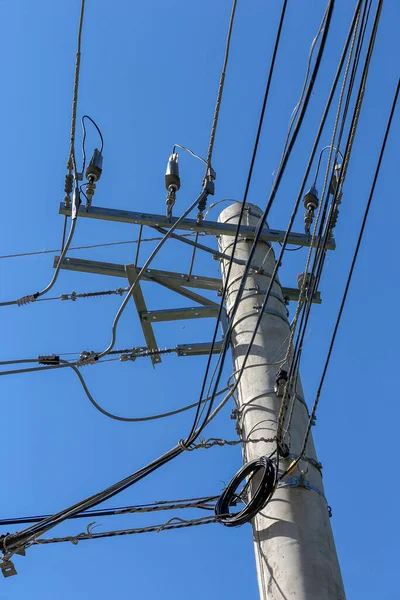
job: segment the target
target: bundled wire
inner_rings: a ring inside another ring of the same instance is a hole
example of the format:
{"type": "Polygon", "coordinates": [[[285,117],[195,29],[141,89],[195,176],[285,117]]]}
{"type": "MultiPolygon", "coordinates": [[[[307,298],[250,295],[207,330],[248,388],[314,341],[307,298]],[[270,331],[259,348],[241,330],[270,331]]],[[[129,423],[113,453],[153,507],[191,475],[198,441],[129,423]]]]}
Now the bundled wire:
{"type": "Polygon", "coordinates": [[[255,516],[268,502],[275,488],[276,476],[276,470],[270,457],[263,456],[259,458],[246,463],[237,473],[230,482],[218,500],[215,506],[215,516],[218,522],[228,527],[238,527],[252,520],[255,516]],[[236,492],[245,479],[249,478],[245,488],[248,487],[253,477],[257,478],[258,484],[255,490],[251,493],[251,497],[244,509],[237,513],[230,513],[229,510],[232,505],[237,503],[238,498],[243,498],[244,492],[238,495],[236,492]]]}
{"type": "MultiPolygon", "coordinates": [[[[317,288],[319,284],[326,256],[326,247],[334,218],[334,207],[337,203],[338,197],[340,197],[348,166],[363,100],[371,60],[378,28],[383,2],[383,0],[380,0],[377,8],[364,66],[359,86],[357,97],[354,108],[344,155],[343,165],[341,169],[338,185],[331,203],[332,208],[329,214],[327,221],[325,223],[325,215],[327,211],[327,200],[325,204],[324,214],[321,219],[319,235],[319,239],[311,272],[310,280],[311,282],[308,296],[299,328],[292,361],[290,368],[288,382],[292,379],[294,374],[298,372],[302,353],[305,334],[311,311],[311,306],[310,299],[317,288]]],[[[356,69],[358,64],[358,56],[356,56],[353,72],[350,82],[349,94],[351,94],[355,76],[354,69],[356,69]]],[[[282,423],[282,416],[280,416],[280,422],[279,426],[278,437],[281,437],[282,423]]],[[[345,110],[347,109],[350,101],[346,101],[345,110]]],[[[290,421],[286,429],[289,430],[290,421]]],[[[343,130],[343,126],[340,133],[341,137],[343,130]]]]}

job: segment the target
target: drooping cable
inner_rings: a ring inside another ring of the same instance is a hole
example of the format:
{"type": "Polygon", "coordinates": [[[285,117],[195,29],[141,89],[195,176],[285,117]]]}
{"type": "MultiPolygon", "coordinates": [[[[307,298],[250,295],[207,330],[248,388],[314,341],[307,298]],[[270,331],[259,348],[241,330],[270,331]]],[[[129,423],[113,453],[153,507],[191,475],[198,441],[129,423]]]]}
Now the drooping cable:
{"type": "Polygon", "coordinates": [[[82,152],[83,162],[81,171],[83,175],[85,169],[86,163],[86,152],[85,145],[87,133],[85,122],[85,119],[89,120],[93,125],[97,131],[100,139],[100,153],[102,153],[104,146],[104,142],[102,133],[100,129],[94,120],[88,115],[84,115],[81,120],[82,129],[83,133],[82,140],[82,152]]]}

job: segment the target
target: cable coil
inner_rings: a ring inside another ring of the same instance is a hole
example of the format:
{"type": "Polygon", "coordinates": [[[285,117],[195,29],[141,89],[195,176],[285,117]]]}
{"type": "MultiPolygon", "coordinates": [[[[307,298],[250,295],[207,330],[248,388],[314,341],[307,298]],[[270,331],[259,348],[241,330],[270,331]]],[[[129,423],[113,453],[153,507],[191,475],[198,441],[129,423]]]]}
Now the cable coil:
{"type": "Polygon", "coordinates": [[[267,457],[263,456],[245,464],[236,474],[232,479],[216,503],[215,508],[215,515],[218,522],[228,527],[235,527],[240,526],[250,521],[268,502],[275,488],[276,476],[276,469],[271,459],[267,457]],[[252,478],[256,475],[260,477],[259,483],[250,500],[244,509],[237,513],[229,513],[229,507],[236,503],[238,497],[236,491],[242,482],[248,477],[252,478]]]}

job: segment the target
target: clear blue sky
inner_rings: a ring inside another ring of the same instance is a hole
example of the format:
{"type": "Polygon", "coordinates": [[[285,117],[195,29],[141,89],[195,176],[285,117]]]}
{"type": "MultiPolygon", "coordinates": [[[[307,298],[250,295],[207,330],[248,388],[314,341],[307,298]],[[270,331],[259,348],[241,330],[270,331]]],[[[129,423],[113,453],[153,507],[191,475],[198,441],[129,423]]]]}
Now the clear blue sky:
{"type": "MultiPolygon", "coordinates": [[[[398,600],[398,482],[390,467],[397,452],[397,422],[400,414],[395,383],[400,328],[395,309],[399,288],[396,276],[399,211],[398,187],[400,114],[396,116],[355,276],[323,393],[314,434],[333,516],[332,523],[349,600],[398,600]]],[[[143,2],[87,0],[83,37],[79,116],[88,113],[100,124],[105,139],[103,176],[97,187],[95,205],[164,213],[164,170],[173,142],[182,143],[202,155],[206,153],[231,4],[230,0],[180,0],[143,2]]],[[[0,115],[2,182],[0,255],[59,247],[63,221],[57,209],[62,198],[69,137],[72,84],[80,0],[0,1],[1,79],[0,115]]],[[[164,421],[140,425],[118,423],[105,418],[89,404],[73,372],[59,371],[2,378],[2,472],[1,517],[54,512],[99,490],[146,464],[184,437],[192,421],[190,413],[164,421]]],[[[106,540],[33,548],[15,561],[19,576],[0,581],[0,599],[142,598],[153,599],[258,598],[250,525],[233,531],[213,524],[203,528],[106,540]]],[[[330,254],[321,287],[323,305],[314,308],[301,374],[309,403],[313,399],[375,165],[398,73],[400,3],[386,0],[336,234],[337,251],[330,254]]],[[[217,175],[215,199],[242,197],[281,2],[239,0],[214,159],[217,175]]],[[[112,320],[121,300],[113,297],[73,302],[45,302],[1,309],[1,360],[101,349],[108,345],[112,320]]],[[[249,201],[264,206],[279,159],[290,115],[300,93],[309,49],[326,5],[322,0],[289,2],[289,7],[249,201]]],[[[104,407],[126,416],[150,414],[197,400],[205,359],[168,357],[154,371],[148,360],[88,367],[83,371],[93,395],[104,407]]],[[[132,504],[218,493],[239,467],[242,455],[237,447],[187,453],[109,503],[132,504]]],[[[326,50],[310,108],[270,217],[271,227],[285,229],[356,0],[337,0],[326,50]]],[[[53,273],[51,254],[37,257],[1,260],[1,300],[14,299],[44,287],[53,273]]],[[[135,239],[137,227],[81,219],[72,245],[135,239]]],[[[210,339],[213,321],[161,324],[155,329],[160,347],[210,339]]],[[[51,295],[118,288],[124,280],[63,271],[51,295]]],[[[182,186],[175,211],[183,210],[200,189],[203,167],[187,155],[181,155],[182,186]]],[[[124,313],[118,332],[118,347],[128,347],[144,343],[133,302],[124,313]]],[[[71,256],[126,264],[134,261],[135,246],[71,252],[71,256]]],[[[191,253],[172,242],[154,265],[171,270],[187,271],[191,253]]],[[[143,286],[149,309],[184,306],[181,300],[148,284],[143,286]]],[[[287,255],[280,277],[283,285],[294,286],[305,259],[304,251],[287,255]]],[[[102,530],[162,522],[159,517],[98,518],[102,530]]],[[[229,406],[209,428],[208,435],[235,439],[229,406]]],[[[219,265],[208,256],[198,256],[195,272],[217,277],[219,265]]],[[[54,532],[79,533],[86,523],[75,520],[54,532]]],[[[88,152],[98,143],[94,133],[89,131],[88,152]]],[[[142,245],[141,262],[151,248],[142,245]]],[[[320,145],[329,143],[328,129],[320,145]]]]}

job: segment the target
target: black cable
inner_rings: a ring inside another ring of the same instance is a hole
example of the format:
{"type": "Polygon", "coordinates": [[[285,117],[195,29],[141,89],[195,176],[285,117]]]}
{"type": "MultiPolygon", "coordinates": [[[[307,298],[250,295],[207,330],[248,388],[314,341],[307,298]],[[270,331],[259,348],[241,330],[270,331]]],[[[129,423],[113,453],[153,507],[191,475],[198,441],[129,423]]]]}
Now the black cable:
{"type": "MultiPolygon", "coordinates": [[[[315,418],[316,411],[322,390],[336,338],[349,290],[365,229],[376,185],[378,178],[383,157],[398,99],[400,88],[400,78],[397,85],[390,113],[381,147],[375,172],[364,214],[352,260],[340,306],[332,335],[324,366],[316,394],[303,442],[302,448],[298,458],[295,462],[290,465],[290,470],[294,467],[296,463],[300,461],[305,451],[312,422],[315,418]]],[[[287,473],[287,470],[280,478],[284,477],[287,473]]]]}
{"type": "Polygon", "coordinates": [[[83,175],[86,163],[86,154],[85,145],[86,137],[87,133],[85,123],[85,119],[87,119],[93,124],[97,131],[99,135],[100,139],[100,154],[103,151],[104,143],[103,137],[100,129],[94,120],[88,115],[84,115],[81,120],[82,130],[83,130],[82,147],[83,164],[82,167],[82,173],[83,175]]]}
{"type": "Polygon", "coordinates": [[[215,515],[218,522],[228,527],[235,527],[240,526],[250,521],[268,502],[275,488],[276,476],[276,471],[271,458],[264,456],[248,462],[236,473],[218,500],[215,506],[215,515]],[[240,485],[247,479],[251,479],[257,477],[258,484],[255,490],[251,493],[251,497],[245,508],[237,513],[230,513],[229,509],[237,500],[241,496],[236,493],[240,485]]]}
{"type": "MultiPolygon", "coordinates": [[[[330,0],[327,11],[326,22],[323,32],[320,45],[303,104],[291,138],[288,144],[286,152],[283,157],[266,207],[257,227],[251,250],[245,267],[243,276],[233,305],[230,312],[230,321],[226,331],[221,351],[221,357],[219,369],[211,396],[213,397],[217,390],[221,377],[226,356],[229,346],[233,323],[234,318],[244,290],[247,276],[264,226],[284,172],[287,163],[303,121],[305,113],[307,109],[324,50],[333,10],[334,6],[334,0],[330,0]]],[[[273,274],[270,280],[268,290],[264,302],[264,307],[268,299],[277,273],[277,269],[286,246],[287,241],[290,231],[286,231],[282,249],[273,274]]],[[[205,421],[210,413],[213,405],[213,400],[211,400],[206,414],[205,421]]],[[[257,323],[257,328],[263,315],[263,310],[260,310],[259,319],[257,323]]],[[[229,272],[225,284],[226,290],[229,280],[229,272]]],[[[296,213],[298,204],[300,202],[300,198],[296,204],[296,213]]],[[[203,430],[200,426],[198,435],[203,430]]],[[[251,344],[248,349],[247,356],[250,351],[251,344]]],[[[241,213],[245,209],[243,204],[241,213]]],[[[234,247],[231,254],[234,255],[234,247]]],[[[195,439],[190,438],[191,443],[195,439]]],[[[203,389],[206,387],[203,382],[203,389]]]]}
{"type": "MultiPolygon", "coordinates": [[[[310,288],[305,305],[305,308],[300,325],[295,347],[292,363],[292,367],[289,371],[289,379],[299,367],[299,360],[297,356],[301,351],[312,305],[311,298],[317,289],[321,277],[326,255],[326,247],[328,240],[328,234],[333,216],[332,210],[325,228],[325,235],[323,235],[324,221],[324,216],[321,220],[318,237],[319,241],[317,247],[312,269],[311,270],[311,281],[310,288]]],[[[368,74],[369,63],[372,56],[376,34],[378,27],[383,0],[380,0],[377,9],[363,71],[360,82],[356,101],[349,130],[349,134],[344,153],[344,163],[347,158],[351,149],[351,139],[350,134],[357,120],[357,116],[359,112],[358,108],[363,92],[368,74]]],[[[352,92],[355,76],[354,70],[350,82],[345,108],[344,118],[347,118],[347,111],[349,104],[349,97],[352,92]]],[[[340,190],[343,184],[343,177],[345,173],[341,172],[336,192],[332,201],[332,207],[336,204],[338,191],[340,190]]],[[[358,65],[359,53],[356,57],[353,68],[357,69],[358,65]]],[[[339,135],[341,136],[344,128],[343,123],[339,135]]],[[[326,213],[327,207],[327,202],[323,211],[326,213]]],[[[329,198],[329,190],[327,196],[327,201],[329,198]]],[[[361,45],[359,49],[361,52],[361,45]]]]}
{"type": "MultiPolygon", "coordinates": [[[[175,501],[165,501],[147,504],[131,506],[113,507],[100,510],[89,510],[70,516],[68,520],[73,519],[88,518],[106,516],[116,516],[128,514],[132,514],[152,512],[163,510],[174,510],[178,508],[196,508],[204,510],[213,510],[213,506],[209,504],[218,499],[218,496],[208,496],[210,497],[188,499],[175,501]]],[[[52,515],[36,515],[21,517],[4,519],[0,519],[0,527],[19,524],[36,523],[52,515]]]]}
{"type": "MultiPolygon", "coordinates": [[[[262,106],[251,160],[243,198],[237,226],[233,243],[231,256],[233,257],[234,253],[239,237],[240,227],[243,217],[246,203],[259,144],[264,118],[267,103],[273,74],[285,15],[287,6],[287,0],[284,0],[281,11],[280,19],[275,40],[271,61],[269,68],[262,106]]],[[[186,440],[190,440],[197,425],[202,404],[202,400],[205,390],[213,356],[214,347],[219,333],[219,328],[221,319],[224,309],[224,303],[228,286],[229,277],[233,261],[231,259],[228,265],[228,272],[221,296],[221,300],[217,317],[213,336],[209,353],[198,403],[198,408],[194,419],[192,428],[186,440]]]]}
{"type": "MultiPolygon", "coordinates": [[[[318,288],[326,258],[326,248],[328,240],[328,236],[334,215],[333,209],[331,211],[325,229],[325,236],[323,231],[324,227],[324,216],[321,220],[318,238],[319,239],[310,276],[310,284],[298,332],[288,376],[289,382],[294,374],[299,370],[305,335],[312,307],[311,299],[313,295],[318,288]]],[[[349,133],[344,154],[343,165],[350,156],[352,146],[352,131],[357,125],[369,69],[369,65],[371,60],[373,51],[382,8],[383,4],[383,0],[379,0],[367,52],[351,122],[349,129],[349,133]]],[[[337,195],[343,184],[344,178],[346,174],[342,169],[340,175],[338,184],[331,204],[333,208],[337,201],[337,195]]],[[[351,95],[355,77],[355,72],[353,71],[347,95],[351,95]]],[[[357,69],[358,65],[359,54],[357,55],[352,69],[357,69]]],[[[324,211],[326,213],[329,196],[329,190],[328,190],[324,211]]],[[[347,98],[346,105],[345,119],[347,115],[347,109],[349,105],[349,98],[347,98]]],[[[342,135],[344,127],[343,123],[339,134],[342,135]]],[[[364,29],[361,35],[363,40],[364,29]]],[[[361,45],[358,50],[361,51],[361,45]]]]}

